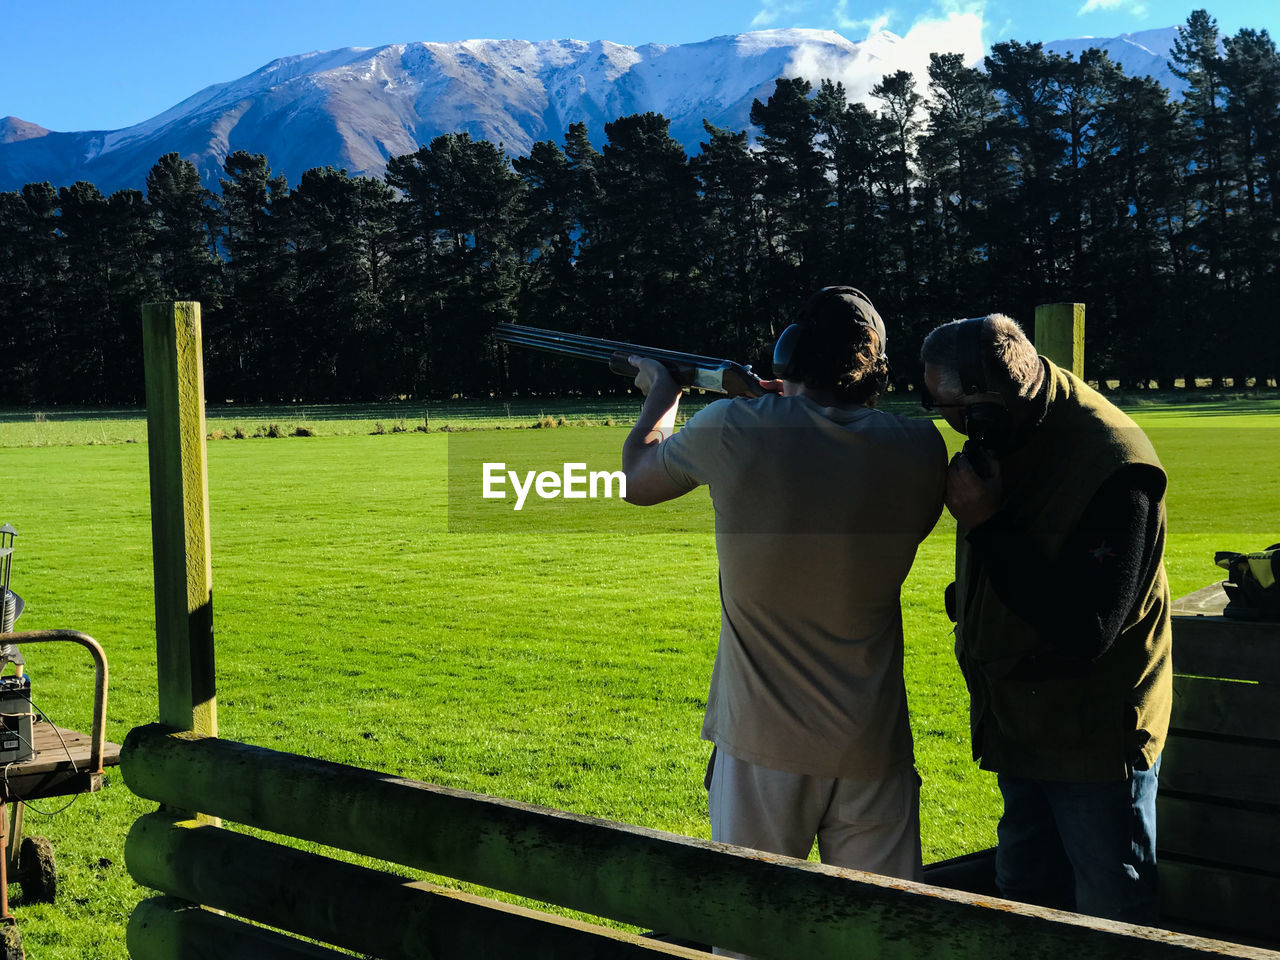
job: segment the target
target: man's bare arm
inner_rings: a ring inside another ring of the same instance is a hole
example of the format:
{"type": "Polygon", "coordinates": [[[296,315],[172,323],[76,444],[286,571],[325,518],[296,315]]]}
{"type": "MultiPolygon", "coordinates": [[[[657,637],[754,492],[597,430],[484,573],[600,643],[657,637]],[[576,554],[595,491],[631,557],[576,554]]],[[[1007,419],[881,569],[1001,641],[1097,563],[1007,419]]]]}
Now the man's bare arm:
{"type": "Polygon", "coordinates": [[[638,505],[653,505],[678,497],[689,491],[671,480],[660,460],[659,444],[674,432],[674,422],[681,395],[681,389],[664,366],[654,360],[632,355],[628,361],[639,370],[634,382],[645,395],[645,401],[635,425],[623,443],[622,466],[626,476],[627,502],[638,505]]]}

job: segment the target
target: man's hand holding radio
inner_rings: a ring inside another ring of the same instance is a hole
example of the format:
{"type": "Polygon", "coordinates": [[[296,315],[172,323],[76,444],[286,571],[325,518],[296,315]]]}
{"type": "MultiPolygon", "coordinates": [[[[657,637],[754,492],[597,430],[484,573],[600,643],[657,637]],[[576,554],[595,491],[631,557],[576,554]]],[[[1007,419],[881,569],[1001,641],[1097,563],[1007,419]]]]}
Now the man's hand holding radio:
{"type": "Polygon", "coordinates": [[[948,465],[945,499],[946,506],[957,522],[967,530],[973,530],[994,515],[999,509],[1002,497],[1003,487],[999,464],[995,458],[987,458],[989,477],[984,479],[974,469],[965,453],[957,453],[948,465]]]}

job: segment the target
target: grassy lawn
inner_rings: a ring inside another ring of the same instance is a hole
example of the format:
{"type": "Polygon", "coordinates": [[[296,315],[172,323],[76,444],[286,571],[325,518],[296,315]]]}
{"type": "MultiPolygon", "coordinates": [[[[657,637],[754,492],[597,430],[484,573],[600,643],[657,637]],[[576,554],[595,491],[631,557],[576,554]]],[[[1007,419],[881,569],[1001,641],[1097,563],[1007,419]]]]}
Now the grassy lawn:
{"type": "MultiPolygon", "coordinates": [[[[431,413],[432,433],[411,432],[423,411],[406,407],[248,410],[229,418],[210,413],[210,430],[312,424],[319,436],[210,442],[209,459],[221,735],[226,737],[515,799],[702,837],[709,836],[701,781],[709,747],[697,740],[718,627],[715,557],[705,492],[645,512],[616,501],[592,501],[585,520],[563,501],[532,504],[519,516],[499,500],[474,510],[480,479],[457,468],[477,455],[529,469],[585,460],[594,469],[614,469],[625,428],[603,424],[635,414],[635,403],[532,401],[508,414],[500,404],[478,405],[454,423],[526,427],[546,416],[596,424],[586,428],[476,433],[438,433],[447,413],[431,413]],[[409,431],[388,432],[403,418],[409,431]]],[[[28,601],[22,628],[76,627],[101,640],[112,663],[108,738],[119,742],[130,727],[156,718],[146,445],[145,427],[135,410],[93,419],[0,415],[0,518],[19,529],[12,586],[28,601]]],[[[1152,437],[1171,474],[1168,566],[1175,597],[1217,579],[1213,550],[1261,548],[1280,539],[1280,497],[1275,496],[1279,401],[1131,407],[1152,437]]],[[[946,515],[923,547],[904,593],[908,684],[920,772],[925,858],[936,859],[992,844],[999,802],[993,780],[969,760],[965,698],[940,597],[951,574],[952,525],[946,515]]],[[[54,906],[25,905],[14,887],[15,910],[29,954],[42,960],[125,956],[123,926],[141,892],[124,871],[123,838],[132,820],[153,806],[135,799],[115,774],[108,789],[48,818],[30,814],[27,829],[54,840],[61,890],[54,906]]],[[[35,701],[56,723],[87,731],[91,712],[92,668],[81,649],[59,644],[26,650],[35,701]]]]}

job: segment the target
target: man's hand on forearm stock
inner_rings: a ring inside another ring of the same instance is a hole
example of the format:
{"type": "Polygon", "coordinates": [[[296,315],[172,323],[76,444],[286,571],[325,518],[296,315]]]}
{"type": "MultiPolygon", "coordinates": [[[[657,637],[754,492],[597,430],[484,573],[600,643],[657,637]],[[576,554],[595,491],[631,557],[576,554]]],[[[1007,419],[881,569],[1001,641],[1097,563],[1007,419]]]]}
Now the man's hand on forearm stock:
{"type": "Polygon", "coordinates": [[[634,383],[647,398],[657,386],[659,395],[669,395],[677,399],[681,391],[665,366],[655,360],[631,354],[627,361],[638,370],[634,383]]]}
{"type": "Polygon", "coordinates": [[[683,494],[685,490],[672,483],[659,462],[659,444],[674,432],[674,423],[682,391],[664,366],[655,360],[632,355],[627,360],[639,370],[634,383],[645,395],[645,401],[635,425],[624,442],[621,461],[627,481],[627,500],[632,503],[646,505],[662,502],[683,494]]]}
{"type": "MultiPolygon", "coordinates": [[[[633,439],[639,439],[646,445],[654,445],[674,433],[674,422],[682,392],[669,372],[662,364],[652,359],[632,355],[627,361],[639,369],[634,382],[645,396],[645,401],[632,433],[628,438],[628,447],[633,439]]],[[[624,445],[624,470],[627,449],[624,445]]]]}

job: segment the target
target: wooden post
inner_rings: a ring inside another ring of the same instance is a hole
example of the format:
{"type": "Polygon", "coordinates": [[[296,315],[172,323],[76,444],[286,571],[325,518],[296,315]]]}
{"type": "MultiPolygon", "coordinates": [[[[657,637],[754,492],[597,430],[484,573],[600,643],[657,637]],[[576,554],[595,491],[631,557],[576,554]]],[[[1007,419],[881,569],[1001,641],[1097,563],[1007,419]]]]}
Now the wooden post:
{"type": "Polygon", "coordinates": [[[143,339],[147,406],[156,626],[159,721],[165,725],[210,736],[217,734],[211,584],[211,570],[200,315],[199,302],[168,302],[143,305],[143,339]]]}
{"type": "Polygon", "coordinates": [[[1054,363],[1083,379],[1084,375],[1084,339],[1085,303],[1053,303],[1036,306],[1034,340],[1037,351],[1054,363]]]}

